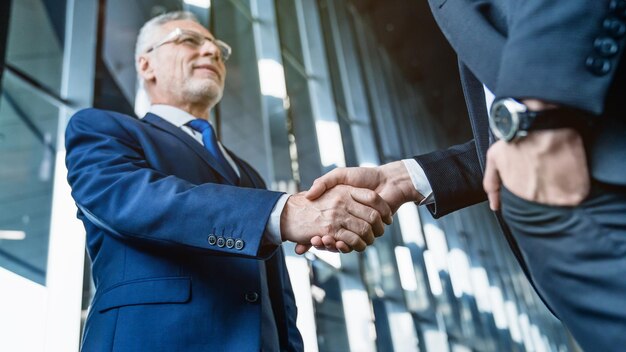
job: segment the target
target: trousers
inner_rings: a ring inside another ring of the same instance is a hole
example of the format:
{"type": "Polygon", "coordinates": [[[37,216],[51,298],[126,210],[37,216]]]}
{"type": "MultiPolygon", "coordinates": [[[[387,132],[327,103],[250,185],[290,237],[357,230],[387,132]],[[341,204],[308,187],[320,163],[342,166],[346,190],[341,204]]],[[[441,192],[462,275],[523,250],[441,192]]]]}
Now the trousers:
{"type": "Polygon", "coordinates": [[[572,207],[551,206],[526,200],[517,196],[505,188],[501,190],[502,215],[521,251],[537,290],[557,316],[568,328],[584,351],[626,351],[626,187],[609,185],[593,181],[590,194],[580,206],[572,207]]]}

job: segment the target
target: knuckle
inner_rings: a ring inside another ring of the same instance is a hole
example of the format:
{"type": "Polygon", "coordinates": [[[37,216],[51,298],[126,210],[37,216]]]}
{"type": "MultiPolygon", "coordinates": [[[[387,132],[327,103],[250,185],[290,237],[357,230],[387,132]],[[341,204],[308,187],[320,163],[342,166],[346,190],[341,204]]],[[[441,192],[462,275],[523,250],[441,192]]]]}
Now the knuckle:
{"type": "Polygon", "coordinates": [[[362,225],[361,223],[361,234],[364,235],[365,235],[371,232],[372,231],[372,227],[367,223],[363,223],[362,225]]]}
{"type": "Polygon", "coordinates": [[[376,211],[371,211],[369,218],[370,219],[369,223],[374,224],[382,222],[382,219],[381,214],[376,211]]]}
{"type": "Polygon", "coordinates": [[[363,189],[362,192],[364,197],[366,201],[371,203],[375,201],[377,197],[377,195],[374,191],[366,189],[363,189]]]}

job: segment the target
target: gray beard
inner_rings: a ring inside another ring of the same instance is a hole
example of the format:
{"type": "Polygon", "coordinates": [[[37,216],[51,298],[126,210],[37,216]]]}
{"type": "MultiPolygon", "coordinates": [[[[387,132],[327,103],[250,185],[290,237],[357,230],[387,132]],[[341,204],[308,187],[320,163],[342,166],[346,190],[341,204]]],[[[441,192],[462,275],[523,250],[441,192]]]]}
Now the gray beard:
{"type": "Polygon", "coordinates": [[[211,108],[218,103],[221,99],[223,94],[223,88],[216,83],[203,84],[205,82],[193,82],[195,83],[186,84],[182,92],[184,96],[185,100],[195,102],[210,103],[211,108]]]}

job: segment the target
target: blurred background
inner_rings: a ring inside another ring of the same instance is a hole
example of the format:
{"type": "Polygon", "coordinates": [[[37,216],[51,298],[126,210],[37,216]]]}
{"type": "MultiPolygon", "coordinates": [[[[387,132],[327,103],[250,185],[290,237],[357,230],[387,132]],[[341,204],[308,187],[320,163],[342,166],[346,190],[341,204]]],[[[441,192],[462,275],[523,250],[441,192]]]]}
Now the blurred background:
{"type": "MultiPolygon", "coordinates": [[[[151,17],[172,10],[192,10],[215,35],[233,47],[224,96],[212,116],[225,145],[256,167],[272,189],[290,192],[306,190],[317,176],[341,166],[373,166],[470,140],[471,133],[458,76],[456,57],[433,21],[426,1],[390,0],[2,0],[0,8],[0,351],[78,351],[82,323],[93,293],[82,225],[75,218],[76,211],[65,176],[63,131],[70,116],[79,109],[92,106],[141,116],[147,107],[137,83],[133,59],[135,39],[141,25],[151,17]]],[[[308,351],[576,351],[576,346],[560,323],[547,310],[522,273],[486,204],[464,209],[436,222],[425,209],[408,203],[401,208],[383,237],[363,253],[344,255],[314,251],[299,257],[288,244],[285,251],[299,310],[298,322],[308,351]]]]}

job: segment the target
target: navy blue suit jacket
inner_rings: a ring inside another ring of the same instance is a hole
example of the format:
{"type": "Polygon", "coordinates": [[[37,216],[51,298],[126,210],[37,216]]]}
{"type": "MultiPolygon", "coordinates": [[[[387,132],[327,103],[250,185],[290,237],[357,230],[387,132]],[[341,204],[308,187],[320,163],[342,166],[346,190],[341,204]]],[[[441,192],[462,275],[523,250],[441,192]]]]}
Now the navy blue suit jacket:
{"type": "Polygon", "coordinates": [[[281,350],[302,350],[302,341],[296,326],[296,307],[281,247],[265,248],[262,239],[272,208],[282,193],[267,191],[260,177],[249,165],[233,155],[241,173],[240,185],[229,185],[207,151],[189,135],[157,116],[150,113],[142,120],[113,112],[89,109],[78,112],[70,121],[66,131],[68,179],[79,211],[77,216],[84,222],[96,291],[85,327],[82,350],[90,351],[260,351],[261,300],[255,294],[261,291],[259,262],[265,260],[270,297],[278,328],[281,350]]]}
{"type": "MultiPolygon", "coordinates": [[[[421,165],[432,187],[435,203],[428,208],[436,219],[464,207],[488,200],[481,183],[490,136],[487,110],[483,83],[498,97],[535,98],[594,114],[594,127],[587,136],[586,145],[592,177],[598,181],[626,186],[626,125],[624,48],[626,44],[626,0],[577,0],[557,1],[535,0],[428,0],[436,22],[458,56],[462,84],[473,132],[474,139],[461,145],[415,157],[416,161],[421,165]]],[[[505,224],[499,219],[514,253],[526,271],[521,255],[505,224]]]]}

